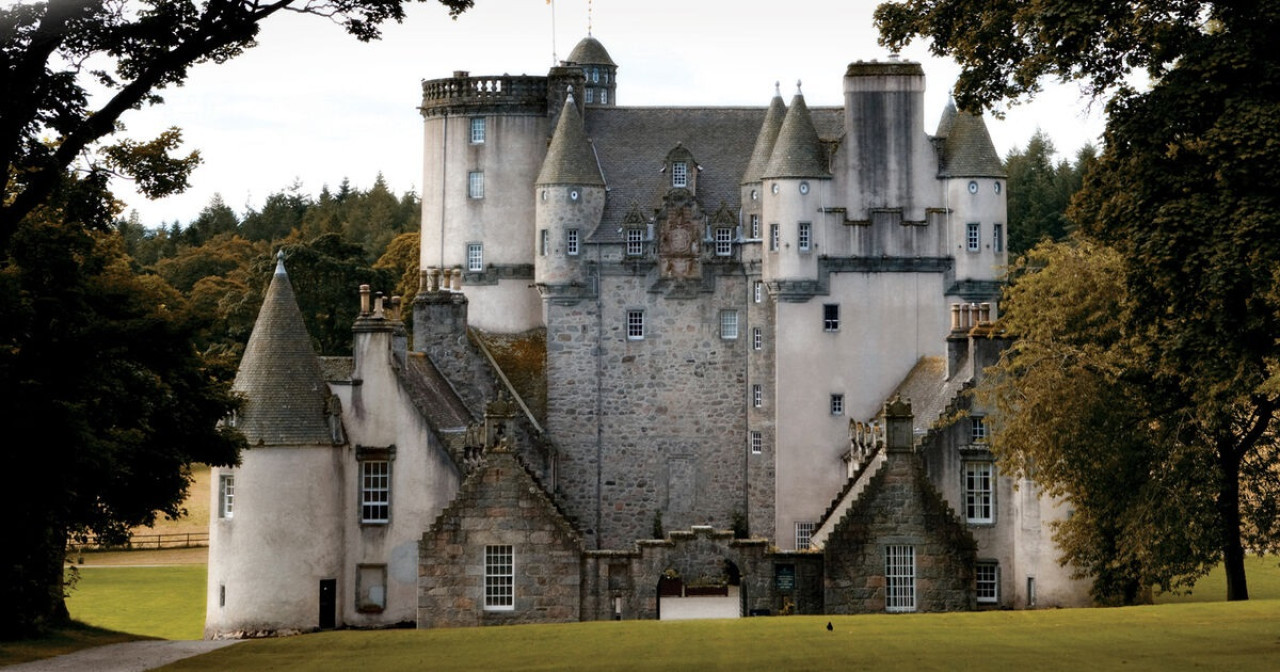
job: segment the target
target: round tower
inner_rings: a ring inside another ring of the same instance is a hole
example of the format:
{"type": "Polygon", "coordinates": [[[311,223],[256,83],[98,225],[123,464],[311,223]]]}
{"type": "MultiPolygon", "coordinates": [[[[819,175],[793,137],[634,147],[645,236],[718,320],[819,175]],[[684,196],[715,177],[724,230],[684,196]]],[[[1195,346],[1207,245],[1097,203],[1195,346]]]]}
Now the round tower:
{"type": "Polygon", "coordinates": [[[469,324],[491,331],[513,333],[541,325],[541,304],[531,288],[534,204],[530,188],[542,164],[550,126],[547,114],[548,78],[532,76],[474,76],[460,70],[450,78],[424,81],[421,111],[424,121],[422,212],[420,263],[422,269],[461,270],[463,288],[470,302],[469,324]]]}
{"type": "Polygon", "coordinates": [[[238,467],[211,469],[211,514],[205,638],[222,638],[284,634],[341,626],[343,600],[353,589],[343,571],[344,536],[343,439],[334,406],[280,257],[232,387],[245,398],[243,409],[229,422],[249,440],[238,467]]]}
{"type": "Polygon", "coordinates": [[[822,146],[798,83],[797,92],[789,105],[767,164],[762,173],[763,204],[761,210],[764,229],[763,275],[766,282],[815,280],[817,273],[817,260],[823,240],[819,229],[818,210],[830,202],[831,176],[825,165],[822,146]]]}
{"type": "Polygon", "coordinates": [[[749,161],[742,177],[740,189],[740,197],[742,205],[742,221],[744,238],[751,240],[763,240],[767,229],[762,221],[763,187],[763,173],[769,161],[786,113],[786,107],[776,83],[775,93],[768,108],[749,161]]]}
{"type": "Polygon", "coordinates": [[[995,283],[1007,261],[1007,206],[1005,190],[1006,174],[982,118],[973,114],[956,110],[954,104],[949,104],[943,114],[936,136],[940,142],[941,156],[939,178],[942,182],[948,207],[948,225],[949,254],[955,257],[955,279],[969,288],[963,299],[976,303],[997,301],[999,292],[995,283]]]}
{"type": "Polygon", "coordinates": [[[535,217],[537,233],[535,247],[535,283],[544,297],[553,300],[560,298],[574,300],[584,293],[587,283],[584,265],[586,239],[599,223],[604,209],[606,192],[603,180],[571,90],[566,99],[540,172],[535,183],[535,217]]]}
{"type": "Polygon", "coordinates": [[[580,67],[584,78],[584,87],[581,93],[582,101],[586,106],[616,106],[616,77],[617,67],[600,41],[589,35],[578,43],[564,62],[566,66],[580,67]]]}

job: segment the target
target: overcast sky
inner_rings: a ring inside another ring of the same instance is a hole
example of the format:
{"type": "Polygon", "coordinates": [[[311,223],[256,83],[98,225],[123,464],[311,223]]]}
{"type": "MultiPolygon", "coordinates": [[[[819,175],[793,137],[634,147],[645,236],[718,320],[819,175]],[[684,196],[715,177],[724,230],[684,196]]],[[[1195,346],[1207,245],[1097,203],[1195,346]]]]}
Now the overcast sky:
{"type": "MultiPolygon", "coordinates": [[[[420,80],[448,77],[457,69],[477,75],[516,74],[545,75],[555,56],[564,59],[588,30],[588,0],[555,0],[554,9],[543,0],[476,0],[476,6],[454,22],[439,3],[411,4],[406,22],[386,27],[382,41],[362,44],[322,17],[278,16],[265,23],[257,46],[229,63],[196,65],[185,87],[165,92],[165,104],[127,115],[123,120],[131,137],[148,138],[167,126],[181,126],[187,148],[199,150],[204,159],[185,194],[151,202],[121,184],[117,194],[150,226],[192,220],[216,192],[239,214],[297,181],[305,194],[314,195],[326,184],[333,188],[346,176],[356,188],[369,188],[380,171],[394,193],[421,189],[420,80]]],[[[599,0],[590,6],[591,31],[619,65],[617,103],[628,106],[766,106],[778,80],[788,102],[800,80],[809,107],[842,105],[842,75],[851,61],[887,58],[888,52],[878,45],[871,15],[876,2],[840,0],[599,0]]],[[[1009,109],[1005,120],[986,120],[1000,156],[1024,144],[1038,126],[1047,132],[1061,154],[1069,158],[1086,142],[1097,143],[1102,129],[1102,105],[1083,98],[1075,85],[1050,85],[1034,102],[1009,109]]],[[[931,57],[919,42],[901,55],[924,64],[928,87],[925,97],[927,132],[933,132],[959,68],[952,62],[931,57]]]]}

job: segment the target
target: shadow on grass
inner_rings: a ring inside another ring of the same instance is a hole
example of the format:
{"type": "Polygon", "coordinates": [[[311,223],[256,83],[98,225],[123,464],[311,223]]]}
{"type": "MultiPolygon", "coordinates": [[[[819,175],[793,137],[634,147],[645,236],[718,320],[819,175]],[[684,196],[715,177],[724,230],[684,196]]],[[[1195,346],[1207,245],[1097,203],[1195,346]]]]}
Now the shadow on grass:
{"type": "Polygon", "coordinates": [[[74,621],[65,627],[52,630],[44,636],[34,639],[0,642],[0,667],[53,657],[93,647],[132,641],[147,640],[154,638],[100,628],[74,621]]]}

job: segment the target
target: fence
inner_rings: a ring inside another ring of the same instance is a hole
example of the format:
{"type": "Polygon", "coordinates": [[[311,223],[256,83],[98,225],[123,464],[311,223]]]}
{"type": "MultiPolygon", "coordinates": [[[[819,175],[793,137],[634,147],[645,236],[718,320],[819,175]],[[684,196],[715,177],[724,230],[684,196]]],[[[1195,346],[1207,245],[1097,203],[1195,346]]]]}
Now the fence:
{"type": "Polygon", "coordinates": [[[200,532],[157,534],[133,534],[124,545],[109,545],[99,544],[96,538],[91,537],[83,542],[69,542],[69,548],[79,550],[132,550],[203,547],[209,544],[209,532],[200,532]]]}

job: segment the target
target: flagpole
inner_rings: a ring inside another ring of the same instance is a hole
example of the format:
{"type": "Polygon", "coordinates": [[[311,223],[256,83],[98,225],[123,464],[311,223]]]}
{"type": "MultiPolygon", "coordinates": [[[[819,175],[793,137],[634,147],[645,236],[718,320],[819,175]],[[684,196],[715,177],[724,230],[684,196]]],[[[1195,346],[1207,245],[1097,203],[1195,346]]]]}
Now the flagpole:
{"type": "Polygon", "coordinates": [[[553,57],[553,61],[552,66],[554,67],[559,64],[556,47],[556,37],[555,14],[554,0],[547,0],[547,4],[551,5],[552,15],[552,35],[553,57]]]}

